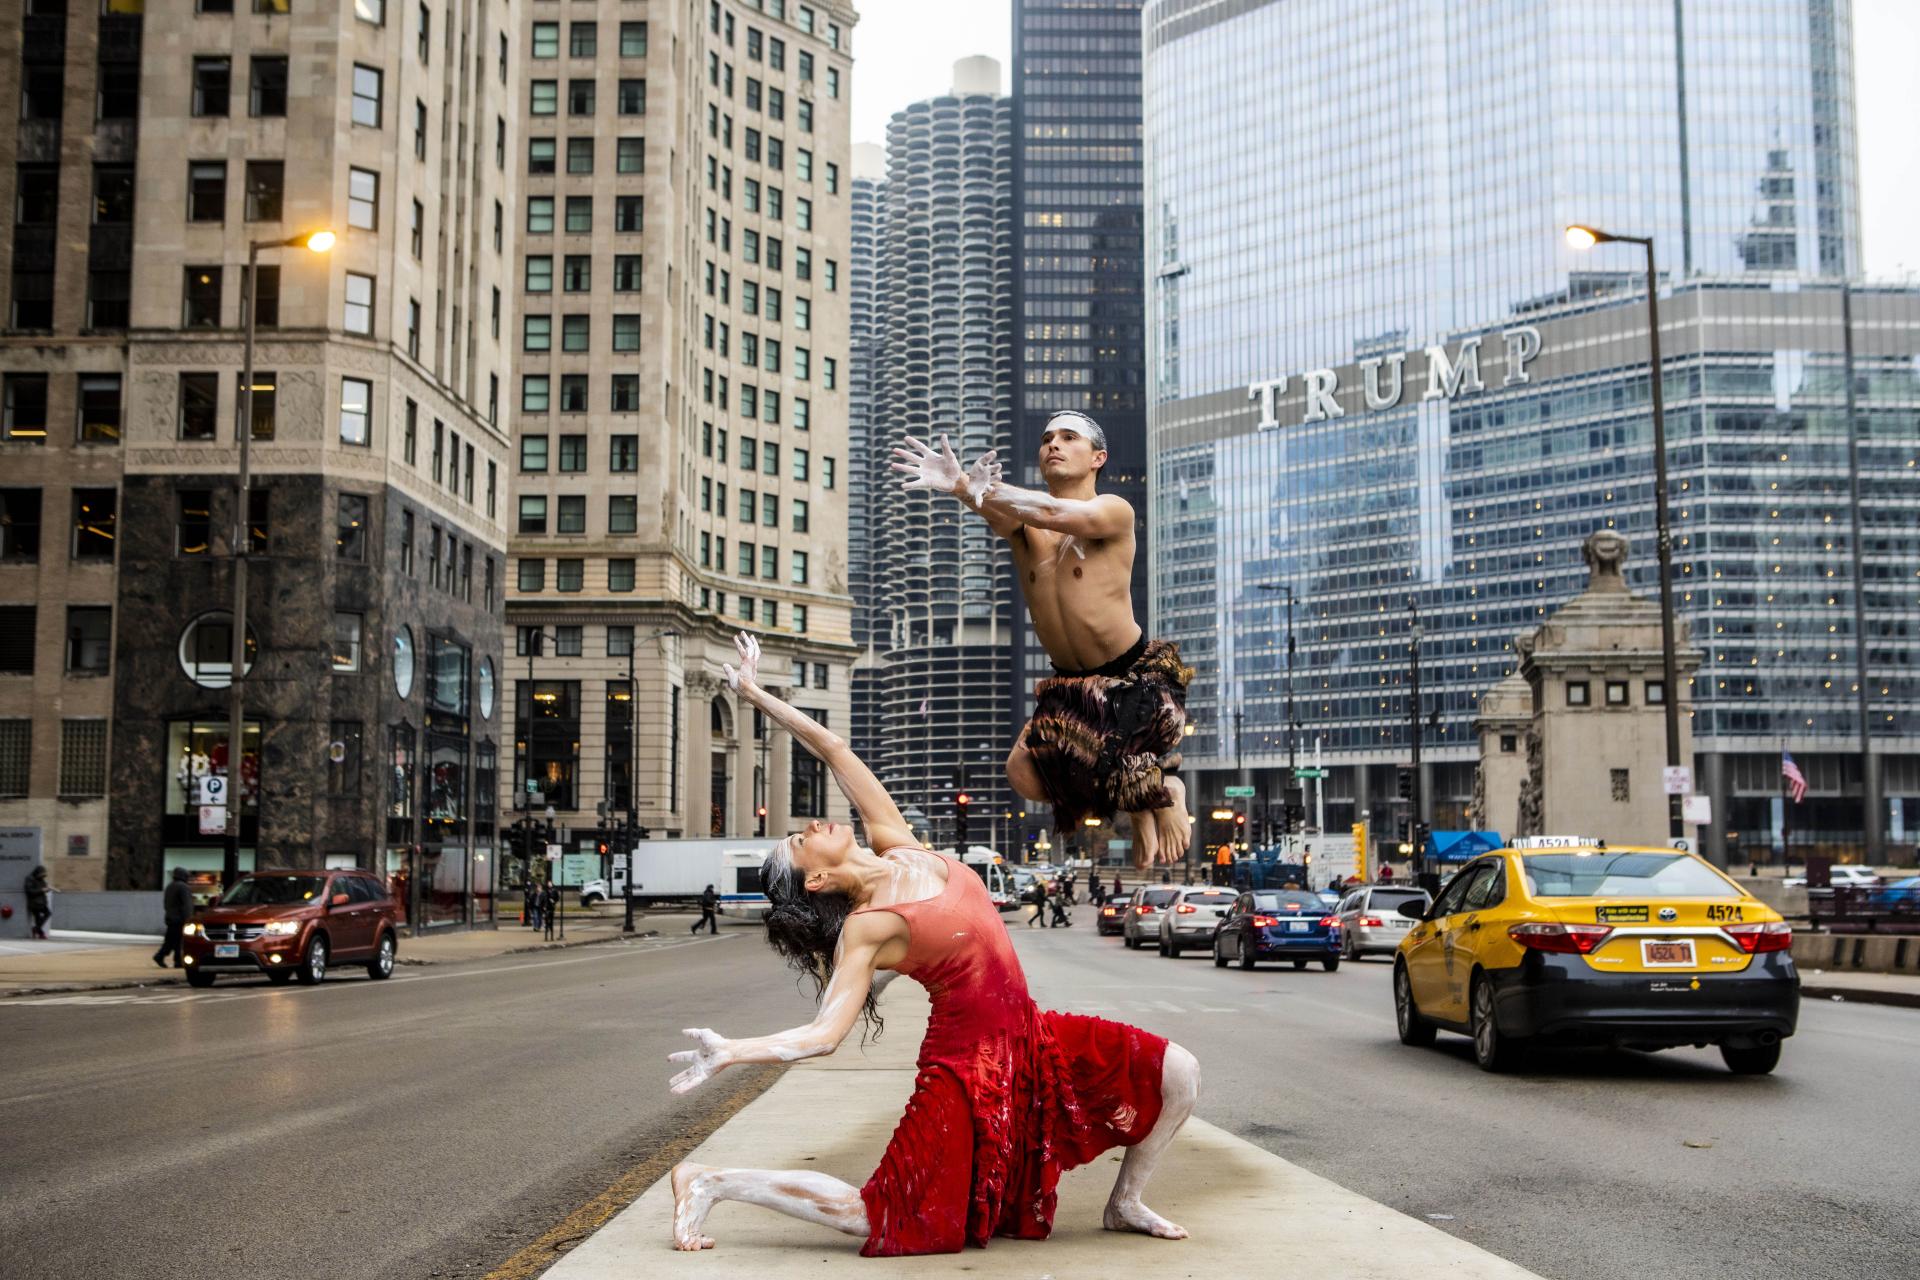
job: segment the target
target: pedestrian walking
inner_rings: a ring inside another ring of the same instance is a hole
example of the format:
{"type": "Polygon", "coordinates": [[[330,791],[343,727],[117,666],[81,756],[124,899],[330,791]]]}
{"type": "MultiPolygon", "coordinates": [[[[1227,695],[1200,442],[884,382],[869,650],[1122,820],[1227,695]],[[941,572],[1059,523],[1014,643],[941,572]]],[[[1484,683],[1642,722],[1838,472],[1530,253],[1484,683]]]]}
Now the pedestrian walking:
{"type": "Polygon", "coordinates": [[[1069,893],[1056,893],[1051,900],[1051,917],[1047,927],[1071,927],[1072,921],[1065,908],[1071,901],[1069,893]]]}
{"type": "Polygon", "coordinates": [[[1112,892],[1112,898],[1119,899],[1124,896],[1124,889],[1121,875],[1117,874],[1114,878],[1112,892]]]}
{"type": "Polygon", "coordinates": [[[173,968],[182,968],[183,929],[193,910],[192,892],[188,883],[189,875],[186,867],[176,866],[163,893],[164,937],[160,947],[153,956],[156,966],[168,968],[166,957],[171,951],[173,968]]]}
{"type": "Polygon", "coordinates": [[[1089,901],[1095,905],[1100,905],[1103,895],[1103,883],[1096,870],[1090,867],[1088,873],[1088,891],[1089,901]]]}
{"type": "Polygon", "coordinates": [[[703,927],[707,927],[713,935],[718,933],[716,912],[718,897],[714,885],[708,883],[699,898],[701,913],[700,919],[692,926],[690,932],[698,934],[703,927]]]}
{"type": "Polygon", "coordinates": [[[1047,898],[1047,889],[1045,880],[1036,877],[1030,892],[1030,899],[1033,905],[1033,912],[1026,923],[1029,928],[1037,922],[1051,928],[1051,925],[1045,918],[1047,898]]]}
{"type": "Polygon", "coordinates": [[[522,924],[531,928],[538,928],[538,906],[536,898],[536,882],[529,880],[523,886],[523,897],[522,924]]]}
{"type": "Polygon", "coordinates": [[[544,886],[542,893],[542,904],[543,930],[544,937],[549,938],[553,937],[556,912],[560,901],[560,889],[550,879],[544,886]]]}
{"type": "Polygon", "coordinates": [[[47,938],[46,925],[51,915],[50,897],[52,892],[44,865],[36,864],[25,880],[23,888],[31,921],[31,937],[43,940],[47,938]]]}

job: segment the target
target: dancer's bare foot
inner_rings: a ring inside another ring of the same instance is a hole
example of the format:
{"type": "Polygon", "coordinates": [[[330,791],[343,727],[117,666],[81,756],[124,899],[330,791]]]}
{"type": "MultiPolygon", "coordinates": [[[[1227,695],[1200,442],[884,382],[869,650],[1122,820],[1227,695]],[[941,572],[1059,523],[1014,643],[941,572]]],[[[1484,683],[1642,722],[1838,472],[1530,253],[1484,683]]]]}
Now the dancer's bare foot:
{"type": "Polygon", "coordinates": [[[675,1204],[672,1242],[677,1250],[693,1251],[714,1248],[714,1238],[700,1233],[713,1202],[697,1188],[700,1176],[714,1171],[712,1166],[684,1162],[677,1165],[670,1175],[675,1204]]]}
{"type": "Polygon", "coordinates": [[[1183,780],[1176,774],[1164,777],[1164,783],[1173,801],[1168,807],[1154,811],[1152,818],[1158,829],[1157,851],[1163,861],[1169,863],[1180,861],[1187,850],[1191,840],[1191,819],[1187,809],[1186,791],[1183,780]]]}
{"type": "Polygon", "coordinates": [[[1109,1202],[1103,1215],[1103,1226],[1106,1230],[1135,1232],[1169,1240],[1186,1239],[1189,1233],[1182,1227],[1162,1217],[1137,1200],[1109,1202]]]}

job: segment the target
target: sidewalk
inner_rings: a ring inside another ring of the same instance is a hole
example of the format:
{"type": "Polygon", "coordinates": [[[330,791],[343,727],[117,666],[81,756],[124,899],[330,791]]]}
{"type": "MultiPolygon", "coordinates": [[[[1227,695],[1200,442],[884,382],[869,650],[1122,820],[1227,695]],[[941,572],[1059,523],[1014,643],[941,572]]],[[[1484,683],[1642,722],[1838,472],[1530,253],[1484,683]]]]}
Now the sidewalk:
{"type": "MultiPolygon", "coordinates": [[[[1174,1278],[1243,1276],[1273,1270],[1268,1240],[1283,1222],[1287,1257],[1312,1259],[1308,1273],[1366,1280],[1443,1276],[1474,1280],[1527,1280],[1533,1273],[1284,1161],[1195,1117],[1170,1149],[1148,1190],[1147,1203],[1193,1233],[1189,1241],[1169,1242],[1101,1230],[1099,1218],[1121,1158],[1117,1151],[1062,1178],[1054,1234],[1043,1243],[996,1239],[986,1249],[929,1257],[860,1260],[860,1277],[946,1277],[1080,1280],[1129,1272],[1174,1278]]],[[[875,1165],[913,1087],[915,1054],[926,1025],[928,1003],[919,986],[899,981],[885,994],[885,1036],[863,1049],[852,1041],[833,1056],[796,1065],[687,1158],[699,1163],[737,1167],[819,1169],[859,1186],[875,1165]]],[[[856,1260],[860,1241],[737,1202],[717,1205],[706,1224],[718,1247],[701,1253],[676,1253],[670,1243],[672,1200],[668,1178],[662,1178],[544,1273],[548,1280],[630,1280],[631,1276],[746,1277],[764,1280],[820,1276],[856,1260]]],[[[571,1229],[533,1247],[562,1245],[571,1229]]]]}
{"type": "Polygon", "coordinates": [[[1920,975],[1827,970],[1800,966],[1802,1000],[1837,999],[1849,1002],[1920,1008],[1920,975]]]}
{"type": "MultiPolygon", "coordinates": [[[[51,942],[10,945],[0,949],[0,997],[51,992],[185,985],[181,971],[156,967],[151,958],[160,936],[64,933],[55,928],[51,942]]],[[[397,957],[400,965],[427,965],[481,960],[508,954],[586,945],[620,939],[623,920],[619,913],[574,915],[568,912],[565,941],[545,942],[539,932],[503,920],[497,929],[475,929],[401,939],[397,957]]],[[[695,917],[689,913],[636,914],[636,933],[686,931],[695,917]]]]}

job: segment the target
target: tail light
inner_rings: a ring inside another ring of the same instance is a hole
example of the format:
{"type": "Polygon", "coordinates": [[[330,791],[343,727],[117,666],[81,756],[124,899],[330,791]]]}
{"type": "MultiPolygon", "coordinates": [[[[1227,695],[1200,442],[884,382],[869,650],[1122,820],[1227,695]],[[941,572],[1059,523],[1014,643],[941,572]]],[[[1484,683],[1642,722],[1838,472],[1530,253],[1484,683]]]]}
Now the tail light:
{"type": "Polygon", "coordinates": [[[1319,922],[1320,927],[1338,929],[1340,926],[1340,921],[1338,915],[1329,915],[1322,918],[1319,922]]]}
{"type": "Polygon", "coordinates": [[[1514,925],[1508,931],[1509,938],[1524,948],[1545,952],[1586,955],[1594,951],[1614,930],[1609,925],[1531,921],[1514,925]]]}
{"type": "Polygon", "coordinates": [[[1741,947],[1748,954],[1785,951],[1790,950],[1792,938],[1790,926],[1783,922],[1762,923],[1726,926],[1725,930],[1741,947]]]}
{"type": "Polygon", "coordinates": [[[1276,917],[1264,915],[1256,915],[1252,918],[1252,922],[1256,927],[1269,928],[1276,927],[1281,923],[1276,917]]]}
{"type": "Polygon", "coordinates": [[[1372,928],[1384,927],[1384,923],[1382,919],[1377,917],[1368,916],[1363,918],[1359,922],[1361,926],[1372,928]]]}
{"type": "Polygon", "coordinates": [[[1193,914],[1197,912],[1197,908],[1191,904],[1187,903],[1182,903],[1176,909],[1176,913],[1181,914],[1193,914]]]}
{"type": "Polygon", "coordinates": [[[1149,904],[1141,904],[1135,910],[1141,915],[1145,915],[1152,914],[1156,908],[1149,904]]]}

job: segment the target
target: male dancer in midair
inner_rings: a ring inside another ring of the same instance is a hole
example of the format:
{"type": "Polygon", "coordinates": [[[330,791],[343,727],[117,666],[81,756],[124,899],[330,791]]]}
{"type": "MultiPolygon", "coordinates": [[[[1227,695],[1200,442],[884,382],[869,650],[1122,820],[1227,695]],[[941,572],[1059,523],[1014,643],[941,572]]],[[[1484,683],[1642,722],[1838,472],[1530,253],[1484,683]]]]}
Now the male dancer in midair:
{"type": "Polygon", "coordinates": [[[1191,838],[1184,786],[1174,771],[1185,723],[1184,692],[1191,675],[1171,643],[1149,641],[1132,614],[1130,585],[1135,549],[1133,508],[1117,495],[1096,492],[1097,474],[1108,458],[1103,428],[1083,413],[1056,413],[1042,432],[1038,460],[1046,492],[1005,484],[992,451],[965,469],[943,436],[938,450],[912,437],[894,451],[905,487],[949,494],[980,514],[1009,545],[1036,633],[1057,673],[1037,686],[1035,712],[1007,757],[1008,780],[1024,798],[1052,805],[1056,828],[1071,831],[1088,815],[1111,819],[1116,811],[1130,815],[1139,866],[1178,861],[1191,838]]]}

